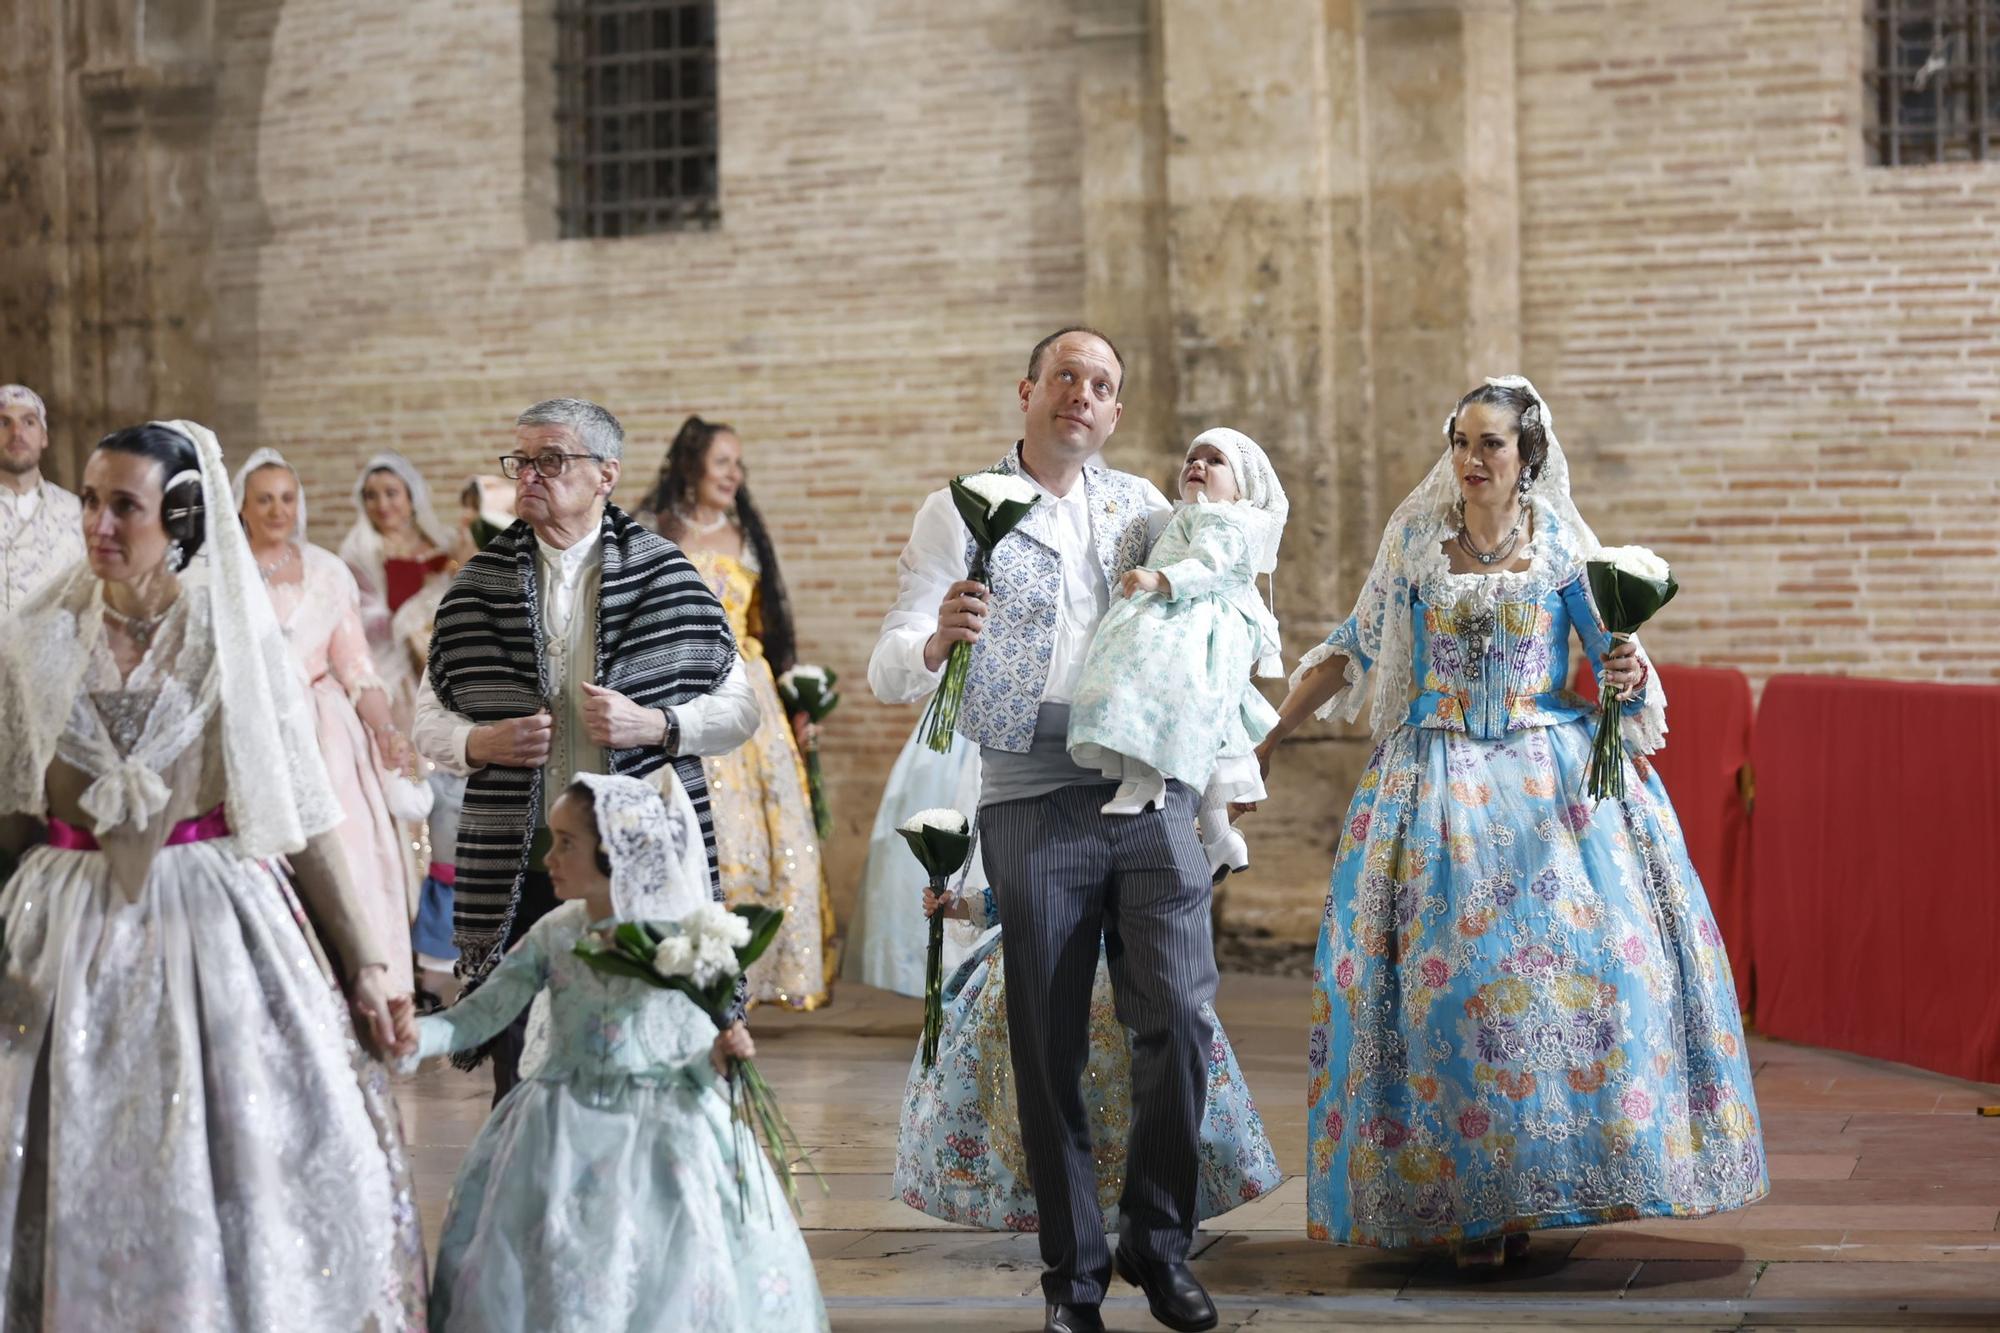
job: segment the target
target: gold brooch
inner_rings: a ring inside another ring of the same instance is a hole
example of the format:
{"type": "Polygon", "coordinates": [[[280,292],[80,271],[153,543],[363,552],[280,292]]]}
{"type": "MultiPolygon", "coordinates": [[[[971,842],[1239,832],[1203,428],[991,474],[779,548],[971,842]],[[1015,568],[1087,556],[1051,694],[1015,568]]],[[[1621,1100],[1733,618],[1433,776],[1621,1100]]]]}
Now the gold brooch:
{"type": "Polygon", "coordinates": [[[1106,503],[1105,511],[1108,515],[1116,513],[1118,507],[1116,501],[1112,501],[1106,503]]]}

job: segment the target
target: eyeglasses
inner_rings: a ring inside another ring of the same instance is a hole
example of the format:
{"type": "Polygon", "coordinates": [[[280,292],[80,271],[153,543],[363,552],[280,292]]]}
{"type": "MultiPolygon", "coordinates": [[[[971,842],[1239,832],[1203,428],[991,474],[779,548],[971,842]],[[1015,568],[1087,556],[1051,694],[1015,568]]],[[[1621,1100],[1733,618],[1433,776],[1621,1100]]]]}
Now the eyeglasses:
{"type": "Polygon", "coordinates": [[[531,467],[543,478],[552,479],[561,475],[571,460],[595,460],[597,456],[589,453],[570,454],[551,451],[546,451],[532,457],[520,454],[500,455],[499,462],[503,476],[510,480],[518,479],[524,470],[531,467]]]}

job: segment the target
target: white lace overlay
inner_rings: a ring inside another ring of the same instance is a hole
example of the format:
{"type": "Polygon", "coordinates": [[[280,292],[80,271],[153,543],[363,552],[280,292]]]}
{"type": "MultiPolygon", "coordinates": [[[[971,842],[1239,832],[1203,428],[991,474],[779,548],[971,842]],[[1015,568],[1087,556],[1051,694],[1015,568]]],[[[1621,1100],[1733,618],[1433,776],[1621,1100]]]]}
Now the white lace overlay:
{"type": "MultiPolygon", "coordinates": [[[[1428,588],[1455,599],[1458,579],[1513,579],[1537,597],[1567,584],[1601,545],[1571,499],[1570,472],[1547,405],[1529,381],[1517,375],[1489,379],[1487,383],[1523,389],[1540,405],[1548,442],[1548,454],[1529,501],[1535,518],[1534,560],[1528,571],[1497,575],[1452,575],[1442,544],[1457,530],[1452,511],[1458,492],[1447,433],[1447,448],[1421,484],[1393,512],[1371,570],[1349,619],[1306,656],[1291,681],[1296,684],[1305,670],[1337,654],[1347,658],[1345,685],[1315,716],[1352,721],[1358,717],[1365,688],[1372,682],[1371,734],[1379,743],[1403,724],[1413,692],[1412,602],[1428,588]]],[[[1629,749],[1645,755],[1664,746],[1666,694],[1655,671],[1649,677],[1640,711],[1628,720],[1623,732],[1629,749]]]]}

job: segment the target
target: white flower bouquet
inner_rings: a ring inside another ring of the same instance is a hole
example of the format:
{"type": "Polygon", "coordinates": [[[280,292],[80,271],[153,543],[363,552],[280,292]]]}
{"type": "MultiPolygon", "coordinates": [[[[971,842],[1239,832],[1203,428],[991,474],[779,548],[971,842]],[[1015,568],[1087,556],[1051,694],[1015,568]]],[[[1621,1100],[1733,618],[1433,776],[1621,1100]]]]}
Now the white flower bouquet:
{"type": "MultiPolygon", "coordinates": [[[[1615,642],[1627,641],[1676,595],[1679,587],[1667,562],[1645,547],[1630,546],[1601,549],[1586,561],[1586,577],[1596,607],[1615,642]]],[[[1606,680],[1599,691],[1601,712],[1585,783],[1585,794],[1594,800],[1623,799],[1626,793],[1621,701],[1617,689],[1606,680]]]]}
{"type": "MultiPolygon", "coordinates": [[[[993,549],[1021,520],[1040,498],[1032,485],[1019,475],[990,471],[959,476],[949,484],[954,504],[973,539],[975,553],[967,571],[969,581],[986,583],[993,549]]],[[[969,670],[971,644],[961,641],[953,644],[945,665],[943,678],[926,711],[921,728],[929,747],[939,753],[949,752],[969,670]]]]}
{"type": "MultiPolygon", "coordinates": [[[[587,932],[573,950],[596,971],[682,992],[721,1030],[730,1025],[738,979],[770,946],[784,918],[783,911],[751,905],[730,909],[719,903],[706,903],[675,922],[621,922],[607,932],[587,932]]],[[[761,1138],[790,1204],[799,1205],[792,1169],[800,1161],[826,1187],[753,1060],[732,1060],[726,1080],[733,1124],[747,1128],[753,1140],[761,1138]]],[[[745,1200],[747,1154],[738,1153],[737,1178],[740,1206],[745,1200]]]]}
{"type": "MultiPolygon", "coordinates": [[[[928,874],[930,889],[943,896],[947,882],[967,863],[972,838],[967,818],[956,809],[942,808],[921,811],[897,829],[928,874]]],[[[942,1024],[942,968],[944,915],[941,908],[929,917],[922,1052],[923,1066],[927,1069],[935,1064],[942,1024]]]]}
{"type": "Polygon", "coordinates": [[[819,752],[817,727],[838,705],[840,698],[837,688],[838,674],[830,668],[811,664],[797,664],[777,678],[776,685],[787,714],[793,716],[803,713],[811,725],[807,728],[803,759],[807,771],[809,794],[817,835],[823,841],[831,836],[833,830],[819,752]]]}

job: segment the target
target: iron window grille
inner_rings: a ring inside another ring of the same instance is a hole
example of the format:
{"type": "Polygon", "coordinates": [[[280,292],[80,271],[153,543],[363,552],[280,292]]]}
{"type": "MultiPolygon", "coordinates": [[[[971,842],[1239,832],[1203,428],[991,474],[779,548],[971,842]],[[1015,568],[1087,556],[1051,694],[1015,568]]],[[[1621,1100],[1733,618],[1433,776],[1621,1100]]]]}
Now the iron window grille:
{"type": "Polygon", "coordinates": [[[1864,75],[1869,114],[1866,133],[1871,164],[1886,166],[1993,160],[2000,155],[2000,0],[1873,0],[1865,7],[1868,39],[1864,75]]]}
{"type": "Polygon", "coordinates": [[[562,237],[616,237],[715,227],[719,221],[717,80],[714,0],[559,0],[556,6],[559,217],[562,237]]]}

